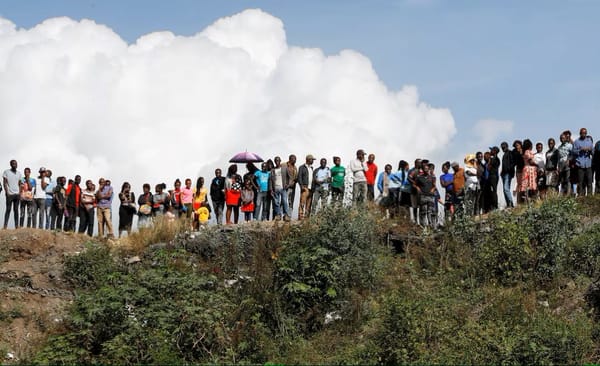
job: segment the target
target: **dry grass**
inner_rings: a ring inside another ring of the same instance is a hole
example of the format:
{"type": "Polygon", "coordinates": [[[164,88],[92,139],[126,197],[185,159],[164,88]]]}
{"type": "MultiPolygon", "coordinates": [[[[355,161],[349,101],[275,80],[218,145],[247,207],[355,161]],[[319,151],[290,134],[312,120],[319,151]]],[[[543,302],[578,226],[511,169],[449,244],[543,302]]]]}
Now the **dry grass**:
{"type": "Polygon", "coordinates": [[[182,219],[171,221],[164,217],[155,217],[150,225],[140,228],[137,232],[132,232],[129,236],[122,238],[115,242],[115,247],[124,251],[135,254],[141,254],[149,245],[159,243],[170,243],[179,234],[190,230],[190,220],[182,219]]]}

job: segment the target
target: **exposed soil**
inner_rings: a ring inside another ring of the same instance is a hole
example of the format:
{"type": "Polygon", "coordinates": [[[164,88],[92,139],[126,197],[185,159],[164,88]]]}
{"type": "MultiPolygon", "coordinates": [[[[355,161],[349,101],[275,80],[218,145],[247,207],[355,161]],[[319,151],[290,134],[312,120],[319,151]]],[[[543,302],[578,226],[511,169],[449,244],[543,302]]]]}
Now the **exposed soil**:
{"type": "Polygon", "coordinates": [[[61,326],[64,312],[67,305],[72,301],[73,293],[69,285],[62,278],[64,258],[82,251],[89,237],[80,234],[60,233],[35,229],[0,230],[0,363],[15,363],[27,359],[40,343],[44,341],[48,331],[61,326]]]}

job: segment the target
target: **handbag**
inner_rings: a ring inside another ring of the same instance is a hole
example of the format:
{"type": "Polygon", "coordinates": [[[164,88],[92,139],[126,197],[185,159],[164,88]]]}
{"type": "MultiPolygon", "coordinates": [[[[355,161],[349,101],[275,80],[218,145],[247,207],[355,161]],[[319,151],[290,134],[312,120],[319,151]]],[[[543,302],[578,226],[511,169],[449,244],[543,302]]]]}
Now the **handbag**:
{"type": "Polygon", "coordinates": [[[139,213],[143,215],[150,215],[150,214],[152,210],[151,206],[147,204],[142,204],[139,209],[139,213]]]}

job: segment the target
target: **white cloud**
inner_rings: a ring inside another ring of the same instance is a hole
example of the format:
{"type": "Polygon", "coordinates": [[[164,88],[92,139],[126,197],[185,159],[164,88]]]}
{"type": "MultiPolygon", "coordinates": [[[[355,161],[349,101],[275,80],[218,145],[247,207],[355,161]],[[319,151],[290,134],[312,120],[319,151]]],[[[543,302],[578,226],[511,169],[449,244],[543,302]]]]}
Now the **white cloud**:
{"type": "MultiPolygon", "coordinates": [[[[124,180],[132,181],[135,193],[141,191],[141,184],[166,182],[169,188],[175,178],[195,178],[201,174],[210,179],[215,167],[227,168],[229,157],[242,150],[254,151],[266,158],[294,153],[302,160],[309,153],[329,158],[339,154],[345,164],[354,157],[355,149],[361,148],[376,154],[381,165],[390,162],[395,166],[400,159],[410,160],[444,148],[457,131],[450,110],[431,107],[420,100],[416,86],[407,86],[395,92],[381,82],[367,57],[349,49],[334,55],[325,55],[321,50],[288,45],[282,21],[260,10],[247,10],[239,14],[221,19],[192,37],[181,37],[166,31],[148,34],[129,45],[109,28],[89,20],[74,21],[68,18],[50,19],[30,29],[18,29],[9,20],[0,18],[0,115],[3,142],[0,146],[0,155],[6,159],[17,158],[21,167],[30,166],[35,172],[40,165],[52,168],[56,175],[74,176],[78,174],[96,181],[99,176],[111,177],[116,187],[124,180]]],[[[484,129],[499,131],[487,122],[482,124],[484,129]]]]}
{"type": "Polygon", "coordinates": [[[508,136],[513,132],[514,126],[514,122],[509,120],[487,119],[483,119],[476,122],[474,126],[473,132],[478,139],[478,145],[483,146],[487,146],[491,144],[497,145],[500,139],[508,136]]]}

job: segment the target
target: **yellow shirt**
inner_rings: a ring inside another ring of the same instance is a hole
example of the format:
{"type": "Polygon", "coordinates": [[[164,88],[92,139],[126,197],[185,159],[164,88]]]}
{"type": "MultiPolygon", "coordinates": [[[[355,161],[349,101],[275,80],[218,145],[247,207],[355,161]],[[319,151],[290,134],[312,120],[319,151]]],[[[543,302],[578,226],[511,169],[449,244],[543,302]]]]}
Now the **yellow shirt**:
{"type": "Polygon", "coordinates": [[[207,207],[201,206],[203,207],[198,208],[196,212],[196,213],[198,217],[198,221],[203,224],[204,223],[208,222],[210,213],[207,207]]]}

